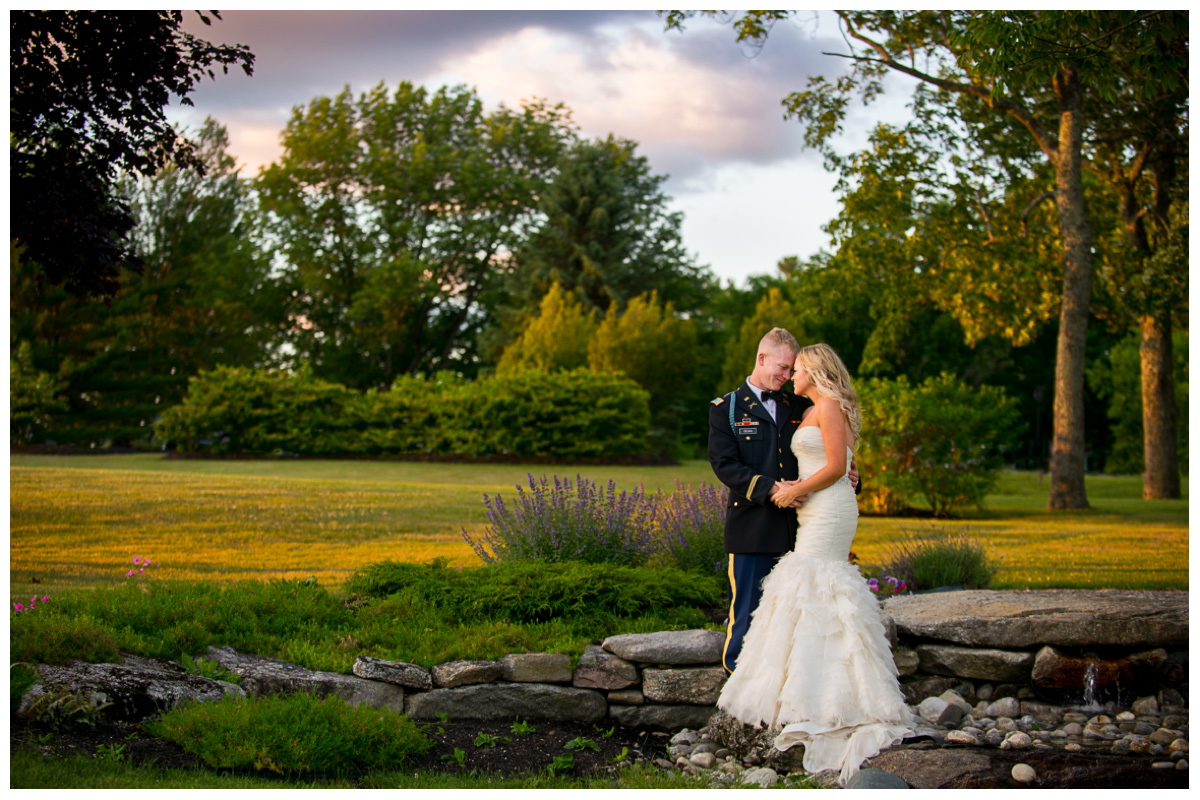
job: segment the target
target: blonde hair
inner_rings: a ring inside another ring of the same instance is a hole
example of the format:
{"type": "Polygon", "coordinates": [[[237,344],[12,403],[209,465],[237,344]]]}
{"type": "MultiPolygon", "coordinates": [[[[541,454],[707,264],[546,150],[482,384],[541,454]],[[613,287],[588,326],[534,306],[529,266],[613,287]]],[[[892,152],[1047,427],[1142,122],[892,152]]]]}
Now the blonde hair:
{"type": "Polygon", "coordinates": [[[797,354],[796,359],[805,370],[809,380],[817,387],[821,394],[837,401],[851,428],[853,439],[852,449],[856,450],[860,432],[861,420],[857,397],[848,372],[843,362],[833,349],[826,344],[820,343],[801,348],[797,354]]]}
{"type": "Polygon", "coordinates": [[[761,339],[758,348],[758,353],[763,353],[769,350],[784,350],[792,354],[796,354],[800,348],[796,338],[786,329],[779,327],[774,327],[761,339]]]}

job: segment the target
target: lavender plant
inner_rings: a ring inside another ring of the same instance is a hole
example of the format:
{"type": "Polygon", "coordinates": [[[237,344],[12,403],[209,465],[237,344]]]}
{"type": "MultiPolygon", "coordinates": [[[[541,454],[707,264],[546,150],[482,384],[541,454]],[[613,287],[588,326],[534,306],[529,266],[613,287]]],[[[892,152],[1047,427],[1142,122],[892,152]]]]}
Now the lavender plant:
{"type": "Polygon", "coordinates": [[[478,541],[462,529],[463,538],[485,563],[521,560],[540,560],[550,562],[576,561],[634,566],[644,565],[653,552],[652,512],[642,487],[617,492],[613,479],[603,489],[588,479],[577,475],[575,482],[554,475],[553,484],[544,476],[538,481],[531,473],[528,477],[528,489],[517,484],[517,498],[510,509],[500,496],[484,496],[489,524],[478,541]]]}
{"type": "Polygon", "coordinates": [[[726,499],[725,492],[703,481],[695,490],[676,481],[676,492],[664,496],[660,490],[652,499],[658,534],[656,543],[665,560],[682,569],[719,574],[723,571],[726,557],[723,532],[726,513],[726,499]]]}

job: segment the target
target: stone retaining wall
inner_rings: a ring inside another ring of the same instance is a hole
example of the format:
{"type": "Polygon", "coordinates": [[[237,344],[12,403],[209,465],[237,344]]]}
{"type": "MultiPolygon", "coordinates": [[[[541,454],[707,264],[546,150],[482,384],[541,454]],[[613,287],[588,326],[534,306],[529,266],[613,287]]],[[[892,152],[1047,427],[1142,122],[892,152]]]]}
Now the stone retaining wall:
{"type": "MultiPolygon", "coordinates": [[[[29,697],[59,683],[87,687],[115,702],[113,708],[165,710],[185,698],[184,683],[199,695],[217,697],[229,691],[259,695],[303,691],[402,712],[421,720],[444,714],[457,719],[541,718],[592,723],[608,718],[624,726],[674,730],[703,727],[714,709],[726,676],[720,662],[725,633],[705,630],[616,635],[585,649],[574,670],[565,654],[509,654],[496,661],[459,661],[426,667],[359,656],[350,675],[316,671],[223,648],[210,648],[208,656],[230,672],[243,676],[242,689],[185,673],[177,664],[155,661],[153,675],[126,676],[133,662],[127,657],[119,682],[97,665],[77,665],[76,669],[39,666],[41,680],[29,697]]],[[[880,605],[907,701],[913,706],[970,682],[976,697],[985,700],[1011,697],[1028,703],[1073,693],[1077,703],[1088,680],[1098,693],[1120,690],[1126,696],[1156,694],[1165,705],[1184,706],[1187,694],[1188,593],[1184,592],[1019,592],[965,591],[890,598],[880,605]]]]}
{"type": "MultiPolygon", "coordinates": [[[[1080,702],[1088,680],[1098,696],[1119,691],[1126,697],[1159,694],[1168,705],[1186,704],[1188,621],[1187,592],[1063,591],[1030,592],[964,591],[892,597],[880,605],[907,701],[914,706],[971,680],[986,697],[1055,700],[1071,695],[1080,702]]],[[[607,717],[625,726],[673,730],[702,727],[713,711],[726,677],[720,662],[725,633],[703,630],[616,635],[586,649],[574,670],[564,654],[509,654],[496,661],[458,661],[426,668],[360,656],[352,671],[363,680],[390,684],[390,694],[341,688],[338,693],[370,703],[386,696],[386,705],[418,719],[434,719],[439,714],[470,719],[529,717],[595,722],[607,717]]],[[[270,683],[245,668],[244,657],[218,648],[210,653],[224,668],[247,675],[253,685],[270,683]]]]}

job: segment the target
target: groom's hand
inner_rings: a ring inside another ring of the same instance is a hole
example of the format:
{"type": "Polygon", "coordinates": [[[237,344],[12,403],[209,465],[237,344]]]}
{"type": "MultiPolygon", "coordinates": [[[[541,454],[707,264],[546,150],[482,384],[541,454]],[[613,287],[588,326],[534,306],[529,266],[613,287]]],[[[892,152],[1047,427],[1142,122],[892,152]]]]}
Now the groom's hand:
{"type": "Polygon", "coordinates": [[[848,477],[853,489],[857,491],[859,483],[859,473],[856,465],[854,461],[852,461],[848,472],[848,477]]]}

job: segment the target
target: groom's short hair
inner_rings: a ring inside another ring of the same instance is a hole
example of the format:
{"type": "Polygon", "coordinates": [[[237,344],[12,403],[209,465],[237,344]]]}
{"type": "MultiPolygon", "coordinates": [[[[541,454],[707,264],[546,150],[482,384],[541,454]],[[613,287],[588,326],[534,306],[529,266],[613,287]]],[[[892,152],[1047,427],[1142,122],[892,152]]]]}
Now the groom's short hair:
{"type": "Polygon", "coordinates": [[[790,332],[783,328],[775,327],[765,334],[759,344],[758,353],[763,353],[767,351],[784,350],[789,351],[793,356],[799,352],[800,347],[796,339],[790,332]]]}

